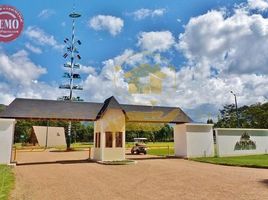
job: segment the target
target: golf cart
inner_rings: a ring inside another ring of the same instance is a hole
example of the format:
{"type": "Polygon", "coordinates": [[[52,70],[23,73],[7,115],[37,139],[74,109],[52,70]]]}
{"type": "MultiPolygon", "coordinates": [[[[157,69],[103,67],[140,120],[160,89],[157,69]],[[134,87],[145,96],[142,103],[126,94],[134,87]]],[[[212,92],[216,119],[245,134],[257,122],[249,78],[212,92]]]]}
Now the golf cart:
{"type": "Polygon", "coordinates": [[[147,147],[145,143],[147,140],[147,138],[134,138],[134,145],[131,150],[131,154],[136,154],[134,153],[138,154],[143,153],[144,155],[147,154],[147,147]]]}

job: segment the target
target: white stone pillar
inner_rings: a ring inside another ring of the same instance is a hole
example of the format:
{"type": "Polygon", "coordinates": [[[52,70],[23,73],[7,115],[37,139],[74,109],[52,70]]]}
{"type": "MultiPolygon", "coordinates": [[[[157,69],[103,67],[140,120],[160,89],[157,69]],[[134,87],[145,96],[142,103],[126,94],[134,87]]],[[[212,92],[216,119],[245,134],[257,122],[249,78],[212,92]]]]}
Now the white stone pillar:
{"type": "Polygon", "coordinates": [[[183,124],[176,124],[174,127],[174,144],[175,156],[182,157],[187,157],[187,143],[186,130],[186,126],[183,124]]]}
{"type": "Polygon", "coordinates": [[[14,136],[15,122],[16,122],[15,119],[0,119],[0,164],[11,164],[12,158],[12,148],[14,136]]]}
{"type": "Polygon", "coordinates": [[[94,160],[102,160],[102,151],[103,147],[102,149],[103,144],[102,137],[103,137],[101,122],[102,124],[101,120],[98,120],[94,122],[94,143],[93,152],[92,152],[93,154],[91,158],[94,160]],[[100,133],[100,138],[98,139],[102,140],[100,142],[100,147],[96,147],[95,145],[97,141],[96,134],[96,133],[100,133]]]}
{"type": "Polygon", "coordinates": [[[174,130],[174,140],[175,156],[191,158],[189,157],[210,157],[214,156],[214,151],[213,130],[213,125],[209,124],[203,124],[188,123],[184,124],[179,124],[175,125],[174,130]]]}

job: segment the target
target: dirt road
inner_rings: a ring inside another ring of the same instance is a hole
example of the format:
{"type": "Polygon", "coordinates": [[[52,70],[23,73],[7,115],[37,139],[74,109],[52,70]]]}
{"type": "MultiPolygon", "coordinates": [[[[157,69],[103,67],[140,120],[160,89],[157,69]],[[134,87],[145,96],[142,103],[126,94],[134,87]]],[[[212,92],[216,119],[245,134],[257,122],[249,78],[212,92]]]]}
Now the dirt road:
{"type": "Polygon", "coordinates": [[[144,199],[148,200],[163,199],[176,200],[181,199],[186,200],[190,199],[235,200],[253,200],[258,199],[263,200],[268,199],[268,170],[262,169],[258,169],[222,166],[201,163],[180,159],[150,159],[145,156],[140,156],[141,160],[135,165],[113,166],[102,165],[85,161],[88,152],[76,152],[60,153],[52,152],[26,153],[19,153],[18,158],[19,162],[25,162],[29,164],[20,165],[14,168],[16,176],[16,186],[11,199],[26,200],[67,200],[92,199],[109,200],[144,199]]]}

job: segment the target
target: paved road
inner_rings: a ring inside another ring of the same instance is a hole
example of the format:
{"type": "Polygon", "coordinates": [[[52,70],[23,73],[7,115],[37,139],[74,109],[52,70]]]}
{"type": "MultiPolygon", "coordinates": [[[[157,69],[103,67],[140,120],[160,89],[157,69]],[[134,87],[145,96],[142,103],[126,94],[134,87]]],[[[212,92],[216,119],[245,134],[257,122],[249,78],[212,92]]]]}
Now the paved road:
{"type": "Polygon", "coordinates": [[[140,199],[149,200],[162,199],[177,200],[181,199],[186,200],[190,199],[207,200],[243,200],[263,200],[268,199],[268,170],[223,166],[201,163],[179,159],[151,159],[146,156],[139,156],[140,159],[136,165],[112,166],[102,165],[84,161],[87,157],[87,152],[70,152],[66,153],[44,152],[34,153],[18,153],[18,160],[21,162],[26,162],[31,164],[20,165],[14,168],[16,176],[16,186],[11,199],[26,200],[74,200],[84,199],[117,200],[140,199]],[[35,162],[44,162],[39,164],[35,162]]]}

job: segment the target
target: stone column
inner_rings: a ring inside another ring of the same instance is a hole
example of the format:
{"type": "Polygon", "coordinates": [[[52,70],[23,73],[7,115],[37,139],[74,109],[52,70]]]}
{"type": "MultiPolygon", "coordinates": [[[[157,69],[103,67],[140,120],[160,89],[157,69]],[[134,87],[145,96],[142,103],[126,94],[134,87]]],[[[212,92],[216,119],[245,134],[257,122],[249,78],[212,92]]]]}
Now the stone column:
{"type": "Polygon", "coordinates": [[[12,148],[14,137],[15,121],[16,123],[15,119],[0,119],[0,164],[11,164],[12,158],[12,148]]]}

